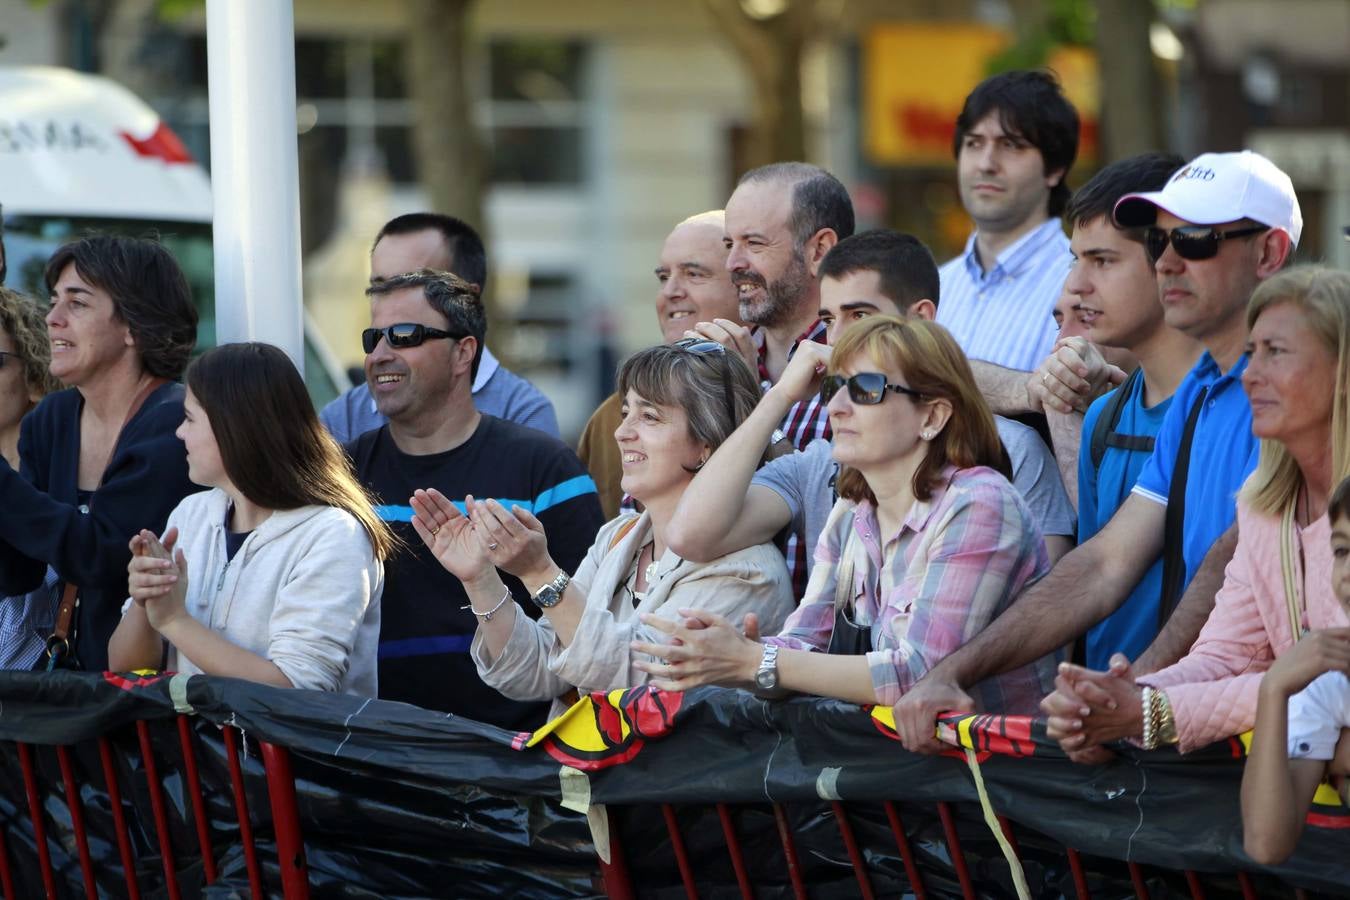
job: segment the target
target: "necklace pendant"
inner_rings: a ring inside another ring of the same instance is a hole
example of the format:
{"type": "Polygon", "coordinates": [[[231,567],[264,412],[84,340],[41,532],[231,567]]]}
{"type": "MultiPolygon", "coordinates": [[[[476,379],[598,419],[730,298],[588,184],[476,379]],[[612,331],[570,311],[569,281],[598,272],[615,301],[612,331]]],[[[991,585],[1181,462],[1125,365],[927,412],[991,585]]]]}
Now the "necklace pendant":
{"type": "Polygon", "coordinates": [[[654,560],[645,567],[645,579],[649,590],[658,577],[658,561],[654,560]]]}

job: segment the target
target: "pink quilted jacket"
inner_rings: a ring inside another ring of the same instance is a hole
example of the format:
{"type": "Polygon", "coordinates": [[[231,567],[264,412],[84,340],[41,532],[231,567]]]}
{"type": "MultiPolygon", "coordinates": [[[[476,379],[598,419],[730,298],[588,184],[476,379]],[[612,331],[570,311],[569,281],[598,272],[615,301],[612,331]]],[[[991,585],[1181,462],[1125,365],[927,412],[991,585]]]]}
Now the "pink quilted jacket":
{"type": "MultiPolygon", "coordinates": [[[[1211,614],[1190,652],[1175,664],[1138,680],[1142,684],[1164,689],[1174,709],[1182,753],[1250,729],[1254,725],[1260,679],[1275,658],[1293,645],[1296,639],[1290,621],[1281,564],[1279,517],[1255,512],[1238,503],[1239,540],[1211,614]]],[[[1302,584],[1306,607],[1302,622],[1313,630],[1350,624],[1331,587],[1330,525],[1325,515],[1294,535],[1304,564],[1296,571],[1296,580],[1302,584]]]]}

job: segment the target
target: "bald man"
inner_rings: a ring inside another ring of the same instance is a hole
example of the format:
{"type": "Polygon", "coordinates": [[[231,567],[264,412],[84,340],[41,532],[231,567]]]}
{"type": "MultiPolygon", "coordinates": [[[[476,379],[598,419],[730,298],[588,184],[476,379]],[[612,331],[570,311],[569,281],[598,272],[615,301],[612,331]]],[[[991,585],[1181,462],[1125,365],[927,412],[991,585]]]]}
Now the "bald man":
{"type": "MultiPolygon", "coordinates": [[[[664,241],[655,272],[659,287],[656,299],[656,312],[664,343],[680,340],[696,323],[722,320],[741,324],[738,296],[727,268],[728,251],[723,241],[725,219],[722,209],[694,215],[677,224],[664,241]]],[[[621,399],[616,392],[600,405],[588,421],[578,445],[578,454],[596,483],[605,517],[612,518],[618,514],[623,494],[620,484],[622,469],[614,433],[621,419],[621,399]]]]}

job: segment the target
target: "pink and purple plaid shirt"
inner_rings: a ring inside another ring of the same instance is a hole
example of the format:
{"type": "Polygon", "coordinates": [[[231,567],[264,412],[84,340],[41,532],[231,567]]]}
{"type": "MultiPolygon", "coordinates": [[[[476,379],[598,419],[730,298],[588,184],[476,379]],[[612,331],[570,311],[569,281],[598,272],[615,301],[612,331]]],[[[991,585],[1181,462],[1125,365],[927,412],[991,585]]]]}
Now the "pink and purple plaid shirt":
{"type": "MultiPolygon", "coordinates": [[[[850,530],[855,531],[851,621],[871,632],[873,650],[866,655],[879,705],[892,705],[937,663],[987,627],[1025,587],[1049,570],[1043,539],[1017,490],[999,474],[985,467],[945,469],[943,482],[928,501],[916,501],[898,532],[881,542],[873,505],[838,500],[815,548],[815,565],[803,600],[777,637],[765,640],[788,648],[823,651],[828,647],[835,620],[834,602],[842,549],[850,530]]],[[[1058,654],[984,681],[970,691],[981,713],[1034,713],[1041,698],[1052,690],[1058,654]]]]}

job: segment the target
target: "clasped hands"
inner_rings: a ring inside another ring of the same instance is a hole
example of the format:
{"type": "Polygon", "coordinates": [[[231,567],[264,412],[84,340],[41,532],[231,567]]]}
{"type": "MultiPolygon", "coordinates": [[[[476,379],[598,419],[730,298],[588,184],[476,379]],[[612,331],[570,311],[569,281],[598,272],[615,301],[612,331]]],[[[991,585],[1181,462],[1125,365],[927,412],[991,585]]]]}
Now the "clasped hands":
{"type": "Polygon", "coordinates": [[[1026,386],[1029,407],[1033,411],[1049,411],[1065,414],[1075,411],[1084,412],[1094,399],[1112,387],[1121,384],[1127,376],[1125,372],[1107,362],[1097,348],[1083,337],[1075,336],[1058,340],[1052,353],[1029,377],[1026,386]]]}
{"type": "Polygon", "coordinates": [[[185,604],[188,579],[187,561],[182,550],[174,548],[180,534],[176,526],[167,529],[162,541],[152,531],[143,529],[129,541],[132,558],[128,566],[128,588],[132,600],[143,609],[152,628],[161,633],[181,617],[188,615],[185,604]]]}
{"type": "Polygon", "coordinates": [[[648,627],[669,637],[670,643],[654,643],[635,639],[630,645],[632,651],[652,658],[635,658],[633,665],[650,676],[649,684],[662,690],[682,691],[710,683],[728,687],[747,687],[751,685],[762,658],[763,646],[760,641],[757,617],[753,612],[745,615],[741,632],[722,615],[690,608],[681,608],[676,611],[682,619],[672,620],[648,613],[640,614],[640,621],[648,627]]]}
{"type": "Polygon", "coordinates": [[[1143,729],[1142,689],[1136,684],[1130,661],[1122,654],[1114,654],[1107,671],[1101,672],[1068,663],[1061,663],[1056,679],[1056,690],[1041,701],[1041,710],[1047,717],[1047,735],[1058,741],[1067,755],[1076,762],[1100,764],[1115,756],[1104,745],[1121,739],[1142,737],[1143,729]]]}

